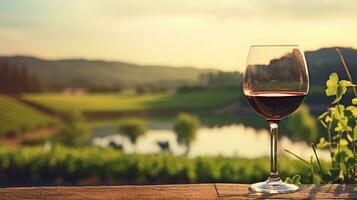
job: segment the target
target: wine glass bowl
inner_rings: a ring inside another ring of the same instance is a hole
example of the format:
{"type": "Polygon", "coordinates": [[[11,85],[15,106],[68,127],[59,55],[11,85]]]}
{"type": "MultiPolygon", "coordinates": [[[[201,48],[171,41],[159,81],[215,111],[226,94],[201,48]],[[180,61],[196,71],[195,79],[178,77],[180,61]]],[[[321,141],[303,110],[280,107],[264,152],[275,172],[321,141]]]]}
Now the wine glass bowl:
{"type": "Polygon", "coordinates": [[[308,93],[309,87],[309,78],[307,66],[303,52],[298,45],[253,45],[250,49],[247,61],[247,64],[243,79],[243,92],[250,105],[261,115],[266,119],[270,127],[271,137],[271,172],[267,181],[254,184],[250,186],[250,189],[257,192],[274,193],[283,193],[296,191],[299,188],[295,185],[283,183],[279,177],[277,163],[277,147],[278,125],[280,121],[294,112],[301,104],[308,93]]]}

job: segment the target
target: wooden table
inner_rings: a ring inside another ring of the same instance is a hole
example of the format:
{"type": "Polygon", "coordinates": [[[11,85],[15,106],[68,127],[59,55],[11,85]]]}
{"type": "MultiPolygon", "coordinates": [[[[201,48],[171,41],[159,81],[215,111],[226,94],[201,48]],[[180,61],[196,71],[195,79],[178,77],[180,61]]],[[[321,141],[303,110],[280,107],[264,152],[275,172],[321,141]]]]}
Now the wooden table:
{"type": "Polygon", "coordinates": [[[294,193],[284,194],[265,194],[253,193],[248,190],[249,185],[243,184],[210,184],[193,184],[171,185],[130,186],[107,186],[59,187],[28,187],[0,188],[0,199],[192,199],[268,199],[341,199],[357,199],[357,185],[337,185],[339,184],[318,186],[314,185],[305,185],[301,186],[300,190],[294,193]]]}

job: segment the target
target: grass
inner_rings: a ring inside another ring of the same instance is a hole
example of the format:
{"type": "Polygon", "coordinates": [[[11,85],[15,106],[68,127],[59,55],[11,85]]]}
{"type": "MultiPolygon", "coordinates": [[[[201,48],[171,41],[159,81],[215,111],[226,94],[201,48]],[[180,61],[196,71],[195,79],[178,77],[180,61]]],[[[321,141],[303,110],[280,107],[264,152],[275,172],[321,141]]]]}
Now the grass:
{"type": "Polygon", "coordinates": [[[35,130],[41,127],[54,123],[54,119],[35,110],[29,107],[10,98],[0,95],[0,135],[8,134],[13,133],[18,133],[35,130]]]}
{"type": "Polygon", "coordinates": [[[212,108],[231,101],[238,100],[241,92],[234,90],[227,89],[225,90],[213,90],[197,92],[179,93],[144,94],[143,95],[123,94],[107,93],[109,94],[90,94],[80,95],[58,94],[30,94],[24,95],[25,99],[41,105],[58,112],[67,112],[76,109],[82,112],[111,112],[153,110],[182,109],[197,109],[212,108]]]}

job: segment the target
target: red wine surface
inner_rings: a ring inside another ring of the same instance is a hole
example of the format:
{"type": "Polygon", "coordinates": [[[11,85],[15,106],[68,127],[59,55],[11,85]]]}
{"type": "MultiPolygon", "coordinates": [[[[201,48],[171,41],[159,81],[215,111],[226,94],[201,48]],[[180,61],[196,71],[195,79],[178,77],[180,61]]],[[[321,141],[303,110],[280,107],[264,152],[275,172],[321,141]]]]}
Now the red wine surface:
{"type": "Polygon", "coordinates": [[[306,96],[306,92],[296,91],[263,91],[259,92],[254,92],[246,96],[250,104],[256,111],[262,115],[269,121],[279,121],[292,113],[298,108],[303,101],[306,96]]]}

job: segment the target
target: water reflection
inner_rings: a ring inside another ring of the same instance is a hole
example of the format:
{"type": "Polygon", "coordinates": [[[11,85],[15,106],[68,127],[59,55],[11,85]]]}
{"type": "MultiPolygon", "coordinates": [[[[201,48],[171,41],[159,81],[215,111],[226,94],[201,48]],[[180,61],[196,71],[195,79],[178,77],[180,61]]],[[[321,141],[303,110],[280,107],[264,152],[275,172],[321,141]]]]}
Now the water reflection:
{"type": "MultiPolygon", "coordinates": [[[[196,139],[192,144],[189,156],[191,157],[211,155],[238,156],[251,158],[263,156],[268,156],[270,151],[270,138],[267,130],[259,130],[241,125],[232,125],[218,128],[201,128],[198,132],[196,139]]],[[[170,150],[173,154],[180,155],[184,153],[185,149],[184,147],[177,144],[175,134],[170,130],[149,130],[145,136],[138,139],[136,145],[132,145],[128,139],[118,134],[114,134],[101,137],[93,137],[93,144],[105,147],[111,142],[122,145],[125,152],[150,153],[156,153],[162,151],[157,142],[168,142],[170,150]]],[[[314,154],[311,149],[305,142],[291,142],[287,137],[282,137],[279,143],[280,154],[285,148],[305,158],[308,158],[314,154]]],[[[322,158],[328,158],[329,154],[326,152],[319,152],[319,156],[322,158]]]]}

